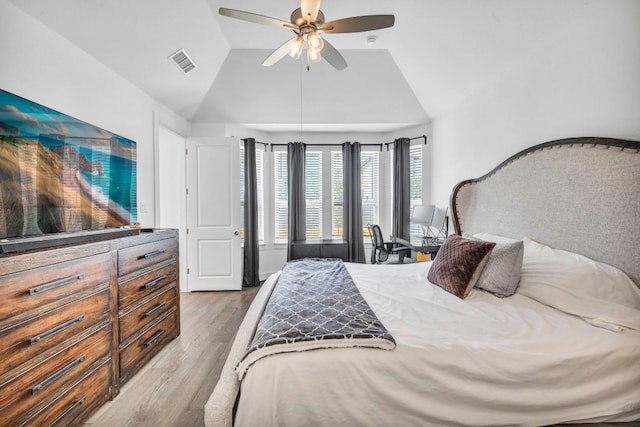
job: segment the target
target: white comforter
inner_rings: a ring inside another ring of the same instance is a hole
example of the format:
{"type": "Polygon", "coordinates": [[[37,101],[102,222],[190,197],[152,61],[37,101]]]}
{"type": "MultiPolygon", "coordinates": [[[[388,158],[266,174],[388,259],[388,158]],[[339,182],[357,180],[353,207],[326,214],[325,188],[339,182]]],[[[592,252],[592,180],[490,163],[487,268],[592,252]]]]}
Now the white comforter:
{"type": "Polygon", "coordinates": [[[398,266],[346,264],[354,280],[373,310],[397,341],[397,348],[391,351],[361,348],[317,350],[308,352],[283,354],[262,359],[252,366],[242,383],[236,426],[318,426],[539,425],[576,421],[627,421],[640,418],[640,332],[632,330],[617,332],[595,327],[578,318],[518,294],[504,300],[476,289],[463,301],[426,281],[426,271],[431,263],[398,266]]]}

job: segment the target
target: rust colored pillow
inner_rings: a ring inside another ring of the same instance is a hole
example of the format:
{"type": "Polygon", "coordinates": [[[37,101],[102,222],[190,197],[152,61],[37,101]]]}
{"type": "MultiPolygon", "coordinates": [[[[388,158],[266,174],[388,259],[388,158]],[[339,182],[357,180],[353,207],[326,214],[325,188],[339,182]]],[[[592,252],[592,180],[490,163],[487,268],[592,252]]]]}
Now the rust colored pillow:
{"type": "Polygon", "coordinates": [[[476,283],[487,261],[495,243],[468,239],[455,235],[448,238],[440,249],[428,273],[427,277],[430,282],[461,298],[465,298],[476,283]]]}

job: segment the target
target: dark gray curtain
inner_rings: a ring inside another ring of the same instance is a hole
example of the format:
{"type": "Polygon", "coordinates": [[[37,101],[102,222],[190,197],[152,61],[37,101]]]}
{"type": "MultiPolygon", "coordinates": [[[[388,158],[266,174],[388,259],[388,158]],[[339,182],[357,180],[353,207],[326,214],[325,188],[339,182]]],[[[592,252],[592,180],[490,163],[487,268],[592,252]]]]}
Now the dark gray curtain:
{"type": "Polygon", "coordinates": [[[394,141],[394,158],[393,169],[394,173],[393,182],[393,208],[392,235],[410,241],[410,142],[408,138],[399,138],[394,141]]]}
{"type": "Polygon", "coordinates": [[[365,263],[365,258],[362,228],[362,206],[361,183],[361,145],[357,142],[353,143],[347,142],[342,145],[343,163],[343,239],[347,242],[348,250],[348,259],[350,262],[365,263]]]}
{"type": "Polygon", "coordinates": [[[245,187],[244,214],[244,253],[243,286],[251,287],[260,285],[259,274],[259,254],[258,231],[257,179],[256,163],[255,140],[254,138],[243,139],[245,151],[244,183],[245,187]]]}
{"type": "Polygon", "coordinates": [[[288,159],[288,237],[289,242],[287,254],[287,260],[291,260],[291,241],[306,240],[306,208],[305,185],[305,165],[306,145],[301,142],[292,142],[287,145],[288,159]]]}

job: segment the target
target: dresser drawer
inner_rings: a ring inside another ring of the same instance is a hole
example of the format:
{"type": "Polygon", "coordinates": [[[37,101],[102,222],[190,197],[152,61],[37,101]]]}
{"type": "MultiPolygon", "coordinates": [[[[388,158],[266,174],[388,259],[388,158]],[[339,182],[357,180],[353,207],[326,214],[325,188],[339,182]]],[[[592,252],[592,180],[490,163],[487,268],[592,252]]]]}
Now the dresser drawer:
{"type": "Polygon", "coordinates": [[[73,346],[59,352],[43,363],[4,384],[0,388],[0,411],[3,419],[16,420],[22,416],[47,405],[63,392],[71,387],[83,377],[105,361],[110,358],[111,342],[111,327],[107,326],[73,346]]]}
{"type": "Polygon", "coordinates": [[[38,413],[24,424],[30,426],[60,426],[81,425],[82,421],[88,418],[90,414],[107,401],[111,396],[111,363],[105,363],[81,380],[81,382],[61,396],[46,408],[38,413]]]}
{"type": "Polygon", "coordinates": [[[107,253],[97,255],[13,274],[0,276],[0,330],[7,319],[13,317],[13,321],[33,315],[30,311],[35,310],[42,312],[55,307],[71,300],[79,298],[79,294],[86,292],[94,292],[99,288],[107,288],[109,283],[111,270],[111,255],[107,253]]]}
{"type": "Polygon", "coordinates": [[[120,351],[120,376],[121,384],[130,378],[160,350],[170,341],[179,334],[178,326],[178,312],[174,310],[166,317],[120,351]]]}
{"type": "Polygon", "coordinates": [[[165,292],[135,308],[131,311],[123,315],[120,319],[120,340],[121,346],[126,346],[126,342],[137,333],[144,330],[149,325],[155,322],[159,319],[165,316],[168,311],[176,309],[177,295],[177,290],[175,285],[165,292]]]}
{"type": "Polygon", "coordinates": [[[176,259],[178,250],[176,239],[167,239],[122,249],[118,250],[118,273],[120,277],[140,269],[156,265],[165,261],[172,259],[176,259]]]}
{"type": "MultiPolygon", "coordinates": [[[[69,339],[96,325],[109,323],[110,305],[109,290],[105,288],[102,292],[71,303],[0,331],[0,375],[14,368],[23,363],[28,362],[69,339]]],[[[27,363],[24,369],[33,363],[27,363]]]]}
{"type": "Polygon", "coordinates": [[[119,289],[119,306],[120,310],[126,309],[128,305],[145,297],[176,281],[177,271],[177,267],[175,261],[163,267],[144,274],[120,284],[119,289]]]}

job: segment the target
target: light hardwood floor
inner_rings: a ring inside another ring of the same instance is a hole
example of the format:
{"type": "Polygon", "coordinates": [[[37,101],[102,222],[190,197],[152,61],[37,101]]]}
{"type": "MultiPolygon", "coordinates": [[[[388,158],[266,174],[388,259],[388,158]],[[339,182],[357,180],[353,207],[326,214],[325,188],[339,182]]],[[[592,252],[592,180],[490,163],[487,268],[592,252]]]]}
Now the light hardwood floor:
{"type": "Polygon", "coordinates": [[[236,332],[250,304],[259,288],[246,288],[241,291],[221,292],[198,292],[181,294],[181,335],[169,344],[137,374],[123,386],[118,396],[98,410],[86,423],[85,427],[143,427],[147,426],[160,427],[195,427],[204,425],[204,406],[216,383],[236,332]]]}

